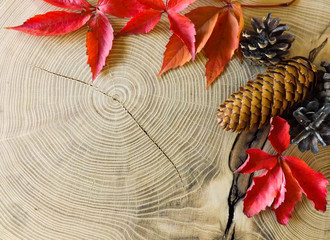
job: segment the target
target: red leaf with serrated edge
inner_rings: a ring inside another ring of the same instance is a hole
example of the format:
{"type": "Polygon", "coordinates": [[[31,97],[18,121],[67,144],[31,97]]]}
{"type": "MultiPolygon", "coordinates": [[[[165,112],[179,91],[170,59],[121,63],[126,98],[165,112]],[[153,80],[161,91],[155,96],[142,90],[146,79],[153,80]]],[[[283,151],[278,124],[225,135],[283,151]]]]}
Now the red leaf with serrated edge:
{"type": "Polygon", "coordinates": [[[282,175],[283,173],[280,165],[276,165],[274,168],[269,171],[264,172],[261,176],[255,177],[253,179],[253,183],[251,187],[247,190],[246,196],[244,200],[244,212],[247,217],[250,217],[257,214],[268,206],[271,206],[280,189],[282,182],[282,175]]]}
{"type": "Polygon", "coordinates": [[[139,13],[130,20],[126,25],[119,33],[121,35],[132,34],[136,34],[147,33],[153,29],[159,21],[161,17],[162,13],[156,10],[151,9],[149,10],[145,10],[139,13]]]}
{"type": "Polygon", "coordinates": [[[123,18],[126,17],[132,17],[139,13],[141,11],[147,8],[137,0],[99,0],[97,5],[99,9],[105,13],[113,15],[117,17],[123,18]]]}
{"type": "Polygon", "coordinates": [[[232,15],[229,9],[222,13],[219,18],[214,28],[213,32],[205,46],[205,53],[209,60],[206,64],[206,72],[205,74],[207,78],[207,89],[211,84],[223,71],[228,62],[232,57],[239,44],[239,39],[237,38],[239,30],[239,25],[235,16],[232,15]]]}
{"type": "Polygon", "coordinates": [[[167,10],[171,12],[178,13],[183,10],[189,5],[196,1],[197,0],[169,0],[167,7],[167,10]]]}
{"type": "Polygon", "coordinates": [[[176,13],[168,13],[168,17],[170,22],[170,27],[171,31],[181,39],[187,47],[191,55],[193,60],[194,60],[195,56],[195,44],[194,46],[196,32],[193,24],[190,19],[184,16],[180,15],[176,13]]]}
{"type": "Polygon", "coordinates": [[[151,8],[157,10],[165,10],[166,8],[164,2],[161,0],[138,0],[141,4],[147,6],[145,7],[151,8]]]}
{"type": "Polygon", "coordinates": [[[242,9],[241,4],[237,2],[236,2],[232,4],[233,10],[235,16],[239,24],[239,29],[238,36],[237,36],[239,40],[242,31],[244,27],[244,21],[242,9]]]}
{"type": "Polygon", "coordinates": [[[42,0],[44,1],[55,6],[72,10],[82,10],[92,8],[93,6],[89,4],[89,3],[84,0],[42,0]]]}
{"type": "Polygon", "coordinates": [[[157,76],[159,76],[169,70],[177,67],[182,65],[191,60],[191,55],[187,47],[177,35],[173,34],[170,38],[168,44],[166,45],[166,49],[164,53],[164,57],[162,66],[160,71],[157,76]]]}
{"type": "Polygon", "coordinates": [[[274,149],[279,153],[281,153],[285,151],[288,147],[290,143],[290,137],[289,132],[290,126],[287,121],[283,119],[277,116],[271,119],[271,126],[270,133],[268,137],[268,139],[271,143],[274,149]]]}
{"type": "Polygon", "coordinates": [[[282,164],[282,168],[285,178],[286,182],[285,186],[286,190],[284,197],[284,200],[280,206],[274,210],[275,214],[276,214],[277,220],[280,224],[286,225],[288,222],[291,216],[291,214],[297,202],[301,200],[302,192],[296,180],[293,176],[291,171],[289,167],[285,161],[283,161],[282,164]]]}
{"type": "MultiPolygon", "coordinates": [[[[194,24],[196,31],[196,41],[195,43],[196,53],[200,52],[205,45],[207,41],[211,35],[219,14],[220,10],[218,7],[199,7],[184,15],[189,18],[194,24]]],[[[169,70],[183,65],[191,60],[191,56],[188,49],[180,39],[176,35],[172,35],[169,40],[164,53],[163,65],[158,75],[159,76],[169,70]]]]}
{"type": "Polygon", "coordinates": [[[86,43],[88,59],[88,64],[90,65],[93,78],[93,82],[97,76],[102,69],[105,64],[106,59],[112,47],[113,37],[113,31],[112,27],[107,18],[101,11],[97,11],[95,15],[91,19],[88,24],[90,28],[87,34],[87,41],[86,43]]]}
{"type": "Polygon", "coordinates": [[[249,155],[248,156],[247,160],[236,170],[236,172],[245,173],[252,173],[263,169],[267,169],[267,170],[271,169],[277,164],[278,160],[276,155],[272,155],[265,152],[259,149],[249,149],[245,152],[249,155]]]}
{"type": "Polygon", "coordinates": [[[91,14],[87,12],[77,13],[70,12],[66,11],[54,11],[41,15],[37,15],[29,19],[20,26],[12,27],[7,27],[7,29],[11,29],[24,32],[30,34],[39,36],[43,36],[60,35],[69,33],[78,29],[84,25],[90,18],[91,14]]]}
{"type": "Polygon", "coordinates": [[[298,158],[293,157],[289,156],[283,156],[283,157],[290,168],[293,176],[298,182],[304,193],[306,194],[307,198],[311,200],[317,210],[325,211],[327,202],[326,200],[327,192],[326,185],[328,184],[328,180],[324,176],[324,175],[311,169],[304,161],[298,158]]]}

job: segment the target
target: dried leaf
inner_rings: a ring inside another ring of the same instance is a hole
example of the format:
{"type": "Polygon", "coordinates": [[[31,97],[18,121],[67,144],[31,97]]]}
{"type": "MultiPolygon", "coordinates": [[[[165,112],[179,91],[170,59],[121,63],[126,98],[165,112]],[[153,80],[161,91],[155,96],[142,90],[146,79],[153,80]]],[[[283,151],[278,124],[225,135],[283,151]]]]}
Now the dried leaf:
{"type": "Polygon", "coordinates": [[[311,169],[303,160],[289,156],[285,156],[280,153],[288,147],[286,136],[282,141],[282,136],[289,134],[289,128],[286,121],[279,117],[275,117],[271,122],[271,132],[268,139],[272,141],[272,145],[281,151],[276,155],[271,155],[266,153],[259,149],[248,149],[249,159],[236,171],[243,173],[251,173],[260,170],[265,169],[265,171],[261,176],[253,178],[253,184],[247,192],[244,201],[244,213],[249,217],[257,214],[268,206],[272,206],[272,208],[275,212],[277,219],[280,224],[286,225],[296,204],[301,198],[301,194],[303,191],[312,202],[317,210],[325,211],[327,200],[326,202],[327,191],[326,186],[328,182],[326,178],[321,174],[311,169]]]}
{"type": "Polygon", "coordinates": [[[137,0],[124,0],[126,1],[120,0],[99,0],[98,5],[99,10],[100,10],[105,13],[113,15],[121,18],[128,17],[132,17],[139,13],[141,11],[147,8],[137,0]]]}
{"type": "Polygon", "coordinates": [[[168,2],[167,9],[170,13],[171,12],[177,13],[182,11],[183,10],[188,6],[196,1],[197,0],[171,0],[168,2]]]}
{"type": "Polygon", "coordinates": [[[54,11],[41,15],[37,15],[29,19],[20,26],[12,27],[6,27],[9,29],[20,31],[30,34],[40,36],[44,36],[61,35],[69,33],[76,30],[85,25],[92,15],[88,12],[76,13],[65,11],[54,11]]]}
{"type": "Polygon", "coordinates": [[[170,22],[170,27],[171,31],[181,39],[187,47],[193,59],[195,58],[195,44],[194,46],[196,31],[194,25],[188,17],[183,16],[176,13],[168,13],[168,17],[170,22]]]}
{"type": "Polygon", "coordinates": [[[233,16],[229,9],[222,13],[219,18],[214,28],[213,32],[205,46],[205,53],[209,60],[206,64],[206,72],[205,74],[207,78],[207,87],[209,87],[214,80],[223,72],[224,68],[232,57],[239,44],[239,41],[237,37],[239,32],[239,25],[237,20],[235,16],[233,16]]]}
{"type": "Polygon", "coordinates": [[[326,185],[328,184],[328,180],[320,173],[315,171],[308,166],[305,162],[298,158],[288,156],[284,156],[285,160],[287,164],[290,168],[294,177],[298,182],[304,193],[306,194],[307,198],[311,200],[316,209],[321,211],[325,211],[327,202],[326,200],[327,192],[326,185]]]}
{"type": "MultiPolygon", "coordinates": [[[[211,35],[219,14],[221,8],[215,7],[199,7],[184,15],[189,18],[194,24],[196,31],[196,41],[195,43],[196,53],[200,52],[203,48],[211,35]]],[[[188,49],[180,39],[176,36],[172,35],[169,40],[164,53],[163,65],[158,75],[162,74],[169,70],[183,65],[191,60],[191,55],[188,49]]]]}
{"type": "Polygon", "coordinates": [[[88,59],[88,64],[90,65],[92,74],[94,80],[99,73],[102,69],[105,64],[106,59],[112,47],[113,35],[113,31],[112,27],[107,18],[101,11],[97,11],[88,24],[90,28],[87,34],[87,41],[86,43],[88,59]]]}
{"type": "Polygon", "coordinates": [[[288,147],[290,143],[290,137],[289,132],[290,126],[287,121],[279,117],[272,118],[271,125],[270,133],[268,138],[272,145],[275,150],[279,153],[281,153],[285,151],[288,147]]]}
{"type": "Polygon", "coordinates": [[[164,2],[161,0],[138,0],[141,4],[149,8],[150,8],[157,10],[165,10],[166,8],[164,2]]]}
{"type": "Polygon", "coordinates": [[[162,13],[156,10],[151,9],[149,10],[144,10],[139,13],[131,19],[119,33],[120,35],[135,34],[147,33],[153,29],[159,21],[161,17],[162,13]]]}

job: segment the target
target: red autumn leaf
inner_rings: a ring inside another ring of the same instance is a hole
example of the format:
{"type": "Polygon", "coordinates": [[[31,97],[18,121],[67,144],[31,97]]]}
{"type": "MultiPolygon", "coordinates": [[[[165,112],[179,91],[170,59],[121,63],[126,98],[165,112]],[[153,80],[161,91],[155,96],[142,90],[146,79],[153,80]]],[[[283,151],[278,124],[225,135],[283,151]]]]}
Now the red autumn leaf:
{"type": "Polygon", "coordinates": [[[194,60],[195,54],[195,44],[194,46],[196,32],[193,24],[190,19],[181,15],[177,14],[177,13],[185,8],[196,0],[169,0],[166,6],[164,4],[162,0],[137,0],[147,8],[151,8],[151,9],[142,11],[138,14],[133,17],[119,33],[123,35],[134,34],[147,33],[153,29],[159,21],[163,13],[167,13],[170,24],[170,28],[173,33],[186,45],[194,60]]]}
{"type": "Polygon", "coordinates": [[[112,27],[107,18],[101,11],[97,11],[88,24],[90,28],[87,34],[87,43],[86,41],[88,60],[88,64],[90,65],[93,77],[93,81],[102,69],[105,64],[105,61],[112,47],[113,35],[113,31],[112,27]]]}
{"type": "Polygon", "coordinates": [[[175,13],[181,12],[183,10],[188,6],[196,1],[197,0],[170,0],[167,6],[167,10],[175,13]]]}
{"type": "Polygon", "coordinates": [[[295,178],[294,178],[290,169],[286,162],[282,161],[282,168],[285,178],[285,187],[286,191],[284,196],[284,200],[281,205],[274,210],[275,214],[276,214],[277,220],[280,224],[286,225],[291,217],[291,213],[294,209],[294,207],[297,203],[297,202],[301,200],[302,195],[302,191],[295,178]]]}
{"type": "Polygon", "coordinates": [[[157,10],[165,10],[166,7],[165,6],[164,2],[161,0],[138,0],[141,4],[147,6],[145,7],[151,8],[157,10]]]}
{"type": "Polygon", "coordinates": [[[238,37],[239,40],[242,31],[244,27],[244,21],[242,9],[241,4],[240,4],[236,2],[232,4],[233,10],[235,16],[239,24],[239,30],[237,38],[238,37]]]}
{"type": "Polygon", "coordinates": [[[54,11],[41,15],[37,15],[29,19],[19,26],[13,27],[7,27],[7,29],[11,29],[24,32],[30,34],[40,36],[62,35],[76,30],[83,26],[90,19],[91,15],[89,12],[76,13],[65,11],[54,11]]]}
{"type": "MultiPolygon", "coordinates": [[[[193,10],[185,15],[187,17],[194,23],[196,31],[196,41],[195,43],[196,53],[200,52],[204,47],[212,32],[218,17],[221,8],[215,7],[200,7],[193,10]]],[[[169,70],[183,65],[187,62],[189,62],[192,58],[187,47],[185,45],[177,36],[173,34],[170,38],[165,50],[163,62],[162,67],[158,75],[159,76],[169,70]]]]}
{"type": "Polygon", "coordinates": [[[306,195],[313,203],[313,204],[317,210],[324,211],[326,210],[326,203],[327,205],[326,197],[327,193],[326,186],[328,184],[328,180],[320,173],[315,171],[308,166],[305,162],[298,158],[288,156],[284,156],[285,160],[291,170],[294,177],[298,182],[301,188],[306,195]]]}
{"type": "MultiPolygon", "coordinates": [[[[249,189],[244,200],[244,212],[249,218],[263,210],[268,206],[272,206],[272,208],[275,212],[277,219],[280,224],[286,225],[296,204],[301,199],[302,191],[312,202],[317,210],[325,211],[327,202],[326,199],[327,191],[326,187],[328,180],[320,173],[313,170],[303,161],[297,158],[283,155],[279,151],[277,155],[268,154],[259,149],[249,149],[247,152],[249,156],[246,161],[237,171],[243,173],[251,173],[258,170],[265,169],[265,171],[261,176],[253,178],[253,184],[249,189]]],[[[281,151],[288,147],[287,138],[289,130],[288,123],[283,119],[279,117],[274,117],[271,122],[271,132],[268,139],[272,141],[272,145],[281,151]]]]}
{"type": "Polygon", "coordinates": [[[144,9],[146,9],[146,7],[137,0],[99,0],[98,5],[99,10],[100,10],[105,13],[113,15],[121,18],[134,16],[144,9]]]}
{"type": "Polygon", "coordinates": [[[271,124],[270,134],[269,134],[268,138],[272,145],[275,150],[279,153],[281,153],[285,151],[288,147],[290,143],[290,138],[289,131],[290,127],[286,120],[283,119],[278,117],[279,118],[273,118],[271,124]]]}
{"type": "Polygon", "coordinates": [[[146,10],[142,11],[132,18],[119,33],[119,34],[123,35],[128,34],[137,34],[146,33],[152,30],[160,20],[162,13],[156,10],[150,9],[151,10],[146,10]]]}
{"type": "Polygon", "coordinates": [[[246,196],[244,200],[244,213],[249,217],[258,214],[261,210],[265,210],[265,208],[271,206],[280,189],[282,182],[282,178],[283,172],[279,165],[276,165],[273,169],[269,171],[265,171],[261,176],[255,177],[253,178],[253,182],[252,186],[248,190],[246,196]]]}
{"type": "Polygon", "coordinates": [[[286,187],[286,181],[283,170],[282,168],[282,173],[281,177],[282,179],[280,180],[281,182],[280,188],[274,200],[274,202],[273,202],[271,207],[274,209],[276,209],[283,203],[285,199],[286,187]]]}
{"type": "Polygon", "coordinates": [[[120,0],[99,0],[96,8],[94,7],[84,0],[43,0],[45,1],[59,7],[75,10],[81,10],[80,14],[66,11],[61,11],[49,12],[45,14],[36,16],[29,19],[22,25],[15,27],[9,27],[7,28],[31,34],[40,36],[59,35],[68,33],[78,29],[87,23],[89,27],[89,31],[87,34],[87,41],[86,43],[88,59],[89,66],[90,64],[93,82],[105,64],[106,59],[112,47],[113,37],[113,29],[108,19],[104,14],[104,12],[122,17],[131,16],[146,8],[146,7],[136,0],[128,0],[124,2],[120,0]]]}
{"type": "Polygon", "coordinates": [[[92,5],[91,5],[87,2],[84,0],[43,0],[46,2],[58,7],[63,8],[64,8],[72,10],[82,10],[92,8],[92,5]]]}
{"type": "Polygon", "coordinates": [[[239,24],[235,16],[233,16],[229,9],[222,13],[219,18],[213,31],[213,32],[205,46],[205,53],[209,60],[206,64],[206,72],[205,74],[207,78],[207,87],[223,72],[224,68],[232,57],[239,44],[239,39],[237,38],[239,31],[239,24]]]}
{"type": "Polygon", "coordinates": [[[271,169],[277,164],[277,157],[273,155],[267,153],[259,149],[249,149],[245,152],[248,154],[248,158],[236,171],[236,172],[247,173],[251,173],[264,169],[270,170],[271,169]]]}
{"type": "Polygon", "coordinates": [[[187,47],[191,55],[193,60],[194,60],[195,56],[195,44],[194,46],[196,32],[193,24],[190,19],[184,16],[180,15],[176,13],[168,13],[168,17],[170,22],[170,27],[171,31],[181,39],[187,47]]]}

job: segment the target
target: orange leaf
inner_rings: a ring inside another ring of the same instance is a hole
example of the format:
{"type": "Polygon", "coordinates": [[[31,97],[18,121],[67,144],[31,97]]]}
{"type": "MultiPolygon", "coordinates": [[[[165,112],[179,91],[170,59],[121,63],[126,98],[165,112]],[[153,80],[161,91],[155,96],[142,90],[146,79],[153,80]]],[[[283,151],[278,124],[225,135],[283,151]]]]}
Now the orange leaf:
{"type": "Polygon", "coordinates": [[[232,15],[229,9],[227,11],[223,12],[220,16],[218,20],[211,36],[205,46],[205,53],[209,60],[206,64],[206,72],[205,74],[207,78],[207,89],[213,81],[223,72],[224,68],[232,57],[239,44],[239,39],[237,38],[239,30],[239,24],[235,16],[232,15]]]}
{"type": "Polygon", "coordinates": [[[170,27],[171,31],[181,39],[187,47],[194,60],[195,57],[195,44],[194,46],[196,31],[194,25],[190,19],[184,16],[180,15],[176,13],[168,12],[168,18],[170,23],[170,27]]]}
{"type": "Polygon", "coordinates": [[[238,38],[240,38],[241,33],[244,27],[244,21],[242,9],[241,4],[237,2],[236,2],[232,4],[233,8],[233,11],[236,18],[239,23],[239,29],[238,38]]]}
{"type": "MultiPolygon", "coordinates": [[[[219,14],[221,8],[215,7],[200,7],[193,10],[185,15],[187,17],[194,23],[196,31],[196,41],[195,43],[196,53],[200,52],[203,48],[211,35],[219,14]]],[[[191,55],[185,45],[176,35],[172,35],[166,47],[164,54],[163,64],[158,76],[164,73],[169,70],[183,65],[191,60],[191,55]]]]}
{"type": "Polygon", "coordinates": [[[90,65],[93,78],[93,82],[97,76],[102,69],[105,64],[106,59],[112,47],[113,37],[113,30],[111,25],[107,17],[101,12],[97,10],[97,12],[88,23],[90,29],[87,34],[87,41],[86,43],[88,59],[88,64],[90,65]]]}

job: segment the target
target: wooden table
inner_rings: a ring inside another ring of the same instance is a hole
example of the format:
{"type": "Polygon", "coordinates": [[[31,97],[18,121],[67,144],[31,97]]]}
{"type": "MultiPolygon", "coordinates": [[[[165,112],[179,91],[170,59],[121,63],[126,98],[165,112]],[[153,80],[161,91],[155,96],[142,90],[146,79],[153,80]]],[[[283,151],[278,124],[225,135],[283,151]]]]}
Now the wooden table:
{"type": "MultiPolygon", "coordinates": [[[[228,200],[233,181],[233,174],[228,164],[229,154],[237,135],[220,129],[215,122],[216,109],[221,102],[265,68],[240,63],[236,57],[230,63],[220,78],[207,91],[204,70],[206,56],[198,53],[195,62],[169,72],[160,78],[156,76],[160,68],[166,44],[170,35],[168,21],[164,16],[159,24],[150,34],[116,38],[105,68],[93,84],[85,53],[86,27],[67,35],[51,37],[37,37],[3,28],[19,25],[32,16],[59,9],[40,0],[1,0],[0,5],[0,159],[0,239],[71,239],[245,239],[330,239],[330,210],[324,213],[316,211],[306,197],[298,204],[288,225],[283,227],[277,223],[273,212],[268,210],[250,220],[242,213],[242,200],[229,208],[228,200]]],[[[296,37],[291,54],[307,56],[310,50],[330,36],[330,0],[298,0],[292,6],[285,8],[244,8],[244,18],[248,28],[251,16],[261,17],[271,12],[291,27],[291,31],[296,37]]],[[[301,158],[314,169],[321,172],[330,180],[330,147],[322,148],[319,154],[300,153],[296,146],[291,146],[286,153],[301,158]]],[[[329,60],[330,48],[329,42],[316,59],[315,63],[319,68],[320,60],[329,60]]],[[[116,32],[123,27],[127,20],[108,16],[116,32]]],[[[184,12],[199,6],[222,4],[209,0],[199,0],[184,12]]],[[[244,3],[255,4],[264,1],[258,0],[245,0],[244,3]]],[[[272,149],[267,142],[264,149],[272,154],[272,149]]],[[[280,2],[270,0],[266,3],[280,2]]]]}

